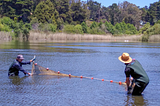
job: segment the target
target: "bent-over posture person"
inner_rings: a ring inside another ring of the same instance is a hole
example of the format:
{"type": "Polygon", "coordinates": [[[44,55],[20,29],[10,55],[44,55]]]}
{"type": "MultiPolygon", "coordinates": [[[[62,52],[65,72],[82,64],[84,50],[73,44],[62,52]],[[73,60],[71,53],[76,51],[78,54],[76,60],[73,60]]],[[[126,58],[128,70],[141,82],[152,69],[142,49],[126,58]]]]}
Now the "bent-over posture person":
{"type": "Polygon", "coordinates": [[[36,59],[35,55],[34,58],[29,61],[25,62],[21,62],[24,60],[23,55],[18,55],[17,57],[13,62],[9,68],[8,75],[9,76],[18,76],[19,75],[19,71],[23,72],[26,76],[27,73],[30,77],[31,73],[29,73],[25,70],[22,68],[22,65],[30,64],[32,62],[36,59]]]}
{"type": "Polygon", "coordinates": [[[149,79],[148,76],[142,66],[138,61],[139,60],[132,59],[129,55],[128,53],[124,53],[118,58],[121,62],[125,63],[126,67],[125,68],[126,82],[128,90],[128,94],[137,95],[141,95],[141,94],[144,90],[148,84],[149,83],[149,79]],[[130,85],[130,76],[133,77],[132,83],[130,85]]]}

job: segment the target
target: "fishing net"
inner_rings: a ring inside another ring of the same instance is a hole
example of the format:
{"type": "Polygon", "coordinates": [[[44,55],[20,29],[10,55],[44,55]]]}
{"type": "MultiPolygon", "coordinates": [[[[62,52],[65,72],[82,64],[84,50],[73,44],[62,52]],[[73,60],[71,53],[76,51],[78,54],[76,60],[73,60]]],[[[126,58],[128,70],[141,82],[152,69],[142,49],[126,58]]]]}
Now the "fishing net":
{"type": "Polygon", "coordinates": [[[32,67],[32,72],[31,70],[33,76],[34,75],[53,75],[58,76],[71,77],[77,77],[79,76],[74,76],[70,74],[66,74],[60,73],[58,70],[58,72],[51,70],[47,68],[45,68],[41,66],[36,63],[33,62],[32,67]]]}
{"type": "Polygon", "coordinates": [[[84,78],[92,79],[106,81],[110,82],[108,81],[115,83],[122,85],[120,84],[125,85],[127,84],[124,82],[119,82],[108,80],[101,79],[97,78],[89,77],[80,76],[76,76],[69,74],[60,73],[58,70],[58,72],[51,70],[47,68],[45,68],[41,66],[36,63],[33,62],[32,66],[32,70],[31,71],[32,75],[52,75],[56,76],[69,77],[84,78]]]}

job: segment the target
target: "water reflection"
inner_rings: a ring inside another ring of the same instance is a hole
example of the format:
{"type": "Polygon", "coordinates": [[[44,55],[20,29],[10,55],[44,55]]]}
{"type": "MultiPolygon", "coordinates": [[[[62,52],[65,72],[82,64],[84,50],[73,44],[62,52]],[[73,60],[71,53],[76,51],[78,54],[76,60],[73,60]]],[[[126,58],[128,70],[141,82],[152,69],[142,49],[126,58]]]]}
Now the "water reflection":
{"type": "Polygon", "coordinates": [[[27,41],[21,42],[17,40],[14,41],[8,42],[7,42],[3,44],[0,44],[0,48],[3,49],[30,49],[30,42],[27,41]]]}
{"type": "Polygon", "coordinates": [[[125,106],[147,106],[148,104],[148,100],[145,100],[143,96],[144,95],[138,96],[127,95],[127,97],[125,101],[125,106]]]}
{"type": "Polygon", "coordinates": [[[25,78],[26,79],[28,76],[21,77],[21,78],[18,76],[10,76],[9,78],[11,83],[15,85],[19,85],[23,84],[25,78]]]}

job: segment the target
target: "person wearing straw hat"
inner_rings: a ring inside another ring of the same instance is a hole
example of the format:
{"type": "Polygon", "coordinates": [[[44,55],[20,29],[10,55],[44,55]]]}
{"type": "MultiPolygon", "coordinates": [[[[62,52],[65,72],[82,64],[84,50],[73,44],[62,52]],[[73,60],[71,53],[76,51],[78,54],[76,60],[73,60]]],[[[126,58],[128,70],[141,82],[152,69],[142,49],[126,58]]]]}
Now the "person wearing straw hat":
{"type": "Polygon", "coordinates": [[[26,76],[27,73],[30,77],[31,73],[29,73],[25,70],[22,68],[22,65],[30,64],[32,62],[36,59],[35,55],[34,58],[29,61],[25,62],[21,62],[24,60],[23,55],[17,55],[17,57],[13,62],[9,68],[8,75],[9,76],[18,76],[19,75],[19,71],[23,72],[26,76]]]}
{"type": "Polygon", "coordinates": [[[123,53],[122,55],[117,58],[122,62],[125,63],[126,67],[125,68],[126,82],[128,90],[128,94],[137,95],[141,95],[141,94],[144,90],[148,84],[149,82],[149,78],[142,66],[139,62],[140,61],[131,58],[128,53],[123,53]],[[132,77],[133,77],[133,80],[129,78],[132,77]],[[131,81],[131,85],[130,83],[131,81]]]}

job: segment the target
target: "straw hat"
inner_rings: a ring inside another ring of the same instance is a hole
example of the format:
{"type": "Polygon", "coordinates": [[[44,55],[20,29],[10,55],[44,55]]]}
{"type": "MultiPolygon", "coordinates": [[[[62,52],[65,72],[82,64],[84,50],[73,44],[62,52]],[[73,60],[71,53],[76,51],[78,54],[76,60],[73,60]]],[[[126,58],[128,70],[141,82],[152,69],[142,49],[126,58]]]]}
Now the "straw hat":
{"type": "Polygon", "coordinates": [[[118,59],[122,62],[125,63],[129,63],[133,60],[132,59],[129,55],[128,53],[124,53],[120,56],[119,57],[118,59]]]}

